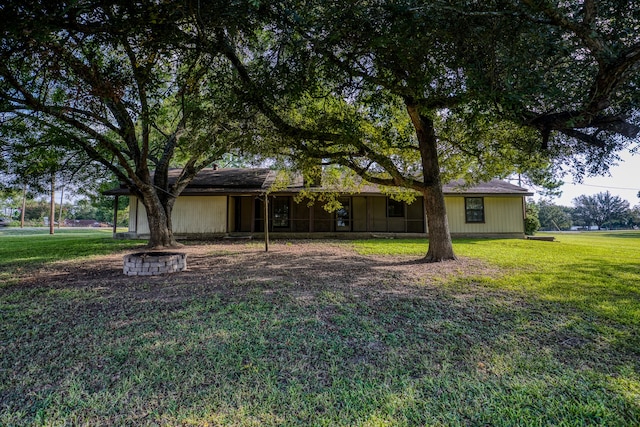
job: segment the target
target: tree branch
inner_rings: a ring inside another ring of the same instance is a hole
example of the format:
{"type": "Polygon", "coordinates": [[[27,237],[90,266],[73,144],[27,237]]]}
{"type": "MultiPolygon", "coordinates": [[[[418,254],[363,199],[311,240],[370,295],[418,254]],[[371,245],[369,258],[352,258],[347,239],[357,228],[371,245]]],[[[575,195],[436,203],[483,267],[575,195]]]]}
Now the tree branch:
{"type": "Polygon", "coordinates": [[[261,95],[261,90],[255,83],[250,76],[248,71],[238,56],[221,28],[217,28],[216,33],[217,41],[225,57],[230,61],[249,93],[253,95],[251,99],[253,103],[259,110],[263,114],[276,126],[280,132],[289,137],[304,139],[310,139],[326,141],[333,141],[341,139],[341,135],[327,132],[314,131],[293,126],[286,122],[275,111],[272,107],[267,104],[261,95]]]}
{"type": "Polygon", "coordinates": [[[119,95],[119,91],[106,79],[95,72],[98,68],[98,64],[94,63],[89,56],[85,58],[92,66],[87,66],[77,58],[70,52],[58,44],[50,44],[49,48],[65,59],[65,64],[77,74],[91,89],[92,95],[99,98],[113,115],[119,127],[118,133],[120,134],[132,154],[132,159],[137,166],[142,166],[146,169],[146,162],[141,160],[145,158],[140,151],[135,131],[135,125],[119,95]]]}
{"type": "MultiPolygon", "coordinates": [[[[118,159],[118,163],[129,173],[133,174],[133,170],[130,169],[129,163],[126,158],[122,155],[122,151],[118,147],[97,131],[74,118],[63,114],[63,110],[57,107],[53,108],[43,104],[29,93],[15,78],[5,64],[0,64],[0,73],[12,87],[20,93],[24,98],[24,103],[25,109],[35,111],[41,111],[79,130],[97,141],[101,144],[118,159]]],[[[51,126],[51,124],[37,116],[16,112],[16,114],[22,114],[23,116],[41,123],[47,126],[51,126]]]]}

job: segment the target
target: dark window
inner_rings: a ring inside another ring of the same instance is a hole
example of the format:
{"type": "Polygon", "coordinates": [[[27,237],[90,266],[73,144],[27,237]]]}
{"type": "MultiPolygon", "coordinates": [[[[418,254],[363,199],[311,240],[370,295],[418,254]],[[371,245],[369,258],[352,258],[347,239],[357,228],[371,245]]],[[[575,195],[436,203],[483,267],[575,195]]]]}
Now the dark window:
{"type": "Polygon", "coordinates": [[[484,210],[484,199],[481,197],[465,197],[465,205],[466,223],[485,223],[484,210]]]}
{"type": "Polygon", "coordinates": [[[404,209],[405,205],[403,201],[398,201],[388,198],[387,199],[387,217],[405,217],[404,209]]]}
{"type": "Polygon", "coordinates": [[[289,228],[290,210],[290,203],[288,197],[276,197],[272,200],[273,226],[275,228],[289,228]]]}
{"type": "Polygon", "coordinates": [[[336,231],[350,231],[351,225],[351,200],[348,198],[340,198],[339,200],[342,205],[342,207],[336,211],[336,231]]]}

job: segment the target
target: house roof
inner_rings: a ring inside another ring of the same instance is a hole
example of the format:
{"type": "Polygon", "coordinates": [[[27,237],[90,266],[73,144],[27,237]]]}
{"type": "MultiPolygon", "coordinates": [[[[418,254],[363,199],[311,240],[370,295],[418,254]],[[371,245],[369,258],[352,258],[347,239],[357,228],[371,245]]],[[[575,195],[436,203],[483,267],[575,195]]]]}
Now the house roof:
{"type": "MultiPolygon", "coordinates": [[[[239,168],[217,169],[206,168],[200,171],[190,184],[183,190],[182,195],[262,194],[273,185],[276,179],[277,172],[266,168],[239,168]]],[[[505,181],[495,179],[490,181],[466,187],[464,181],[460,180],[443,185],[443,191],[445,195],[464,195],[468,194],[481,195],[514,195],[529,196],[534,195],[526,189],[505,181]]],[[[302,177],[296,176],[289,185],[277,193],[296,193],[305,188],[302,177]]],[[[131,195],[130,191],[123,185],[104,192],[105,195],[131,195]]],[[[381,194],[380,188],[376,185],[368,184],[359,189],[359,193],[370,194],[381,194]]],[[[169,173],[169,182],[175,181],[182,169],[171,169],[169,173]]],[[[314,192],[326,190],[321,187],[313,187],[314,192]]]]}
{"type": "Polygon", "coordinates": [[[458,194],[462,193],[467,194],[510,194],[508,195],[518,194],[528,196],[534,195],[527,189],[511,183],[493,178],[493,180],[476,184],[472,186],[467,186],[463,180],[457,180],[443,185],[443,190],[445,194],[458,194]]]}
{"type": "MultiPolygon", "coordinates": [[[[181,195],[193,195],[253,193],[257,194],[262,193],[272,185],[275,179],[275,172],[267,168],[230,168],[226,169],[210,168],[205,168],[199,172],[196,176],[183,191],[181,195]]],[[[131,191],[122,183],[118,188],[111,189],[102,193],[106,195],[131,195],[131,191]]],[[[176,181],[182,170],[183,169],[171,169],[168,173],[168,178],[170,184],[176,181]]]]}
{"type": "MultiPolygon", "coordinates": [[[[208,169],[201,170],[192,181],[187,188],[216,188],[235,189],[239,188],[256,189],[265,189],[269,187],[273,180],[273,171],[265,168],[243,169],[230,168],[228,169],[208,169]]],[[[179,169],[173,169],[169,171],[169,182],[175,181],[181,170],[179,169]]]]}

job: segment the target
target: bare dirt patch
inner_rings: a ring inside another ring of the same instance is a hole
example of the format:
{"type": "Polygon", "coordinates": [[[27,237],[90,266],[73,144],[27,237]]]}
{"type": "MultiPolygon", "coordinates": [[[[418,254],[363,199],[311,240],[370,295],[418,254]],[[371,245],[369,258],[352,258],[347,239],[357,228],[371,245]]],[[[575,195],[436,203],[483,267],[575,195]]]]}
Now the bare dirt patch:
{"type": "Polygon", "coordinates": [[[463,258],[453,262],[425,263],[420,258],[404,256],[360,256],[348,243],[327,241],[286,241],[272,243],[267,253],[259,242],[207,242],[191,243],[180,250],[187,253],[187,271],[151,277],[127,277],[122,272],[122,253],[96,257],[79,261],[58,262],[41,269],[24,274],[20,280],[22,285],[44,285],[54,287],[77,287],[99,289],[126,288],[130,291],[138,286],[146,293],[165,293],[171,288],[180,293],[199,287],[214,288],[224,292],[241,293],[249,288],[286,286],[291,292],[303,297],[305,292],[321,289],[329,290],[338,288],[355,292],[397,293],[414,292],[416,287],[428,289],[456,280],[465,280],[482,276],[494,276],[500,273],[497,269],[478,260],[463,258]],[[149,288],[149,284],[163,284],[149,288]]]}

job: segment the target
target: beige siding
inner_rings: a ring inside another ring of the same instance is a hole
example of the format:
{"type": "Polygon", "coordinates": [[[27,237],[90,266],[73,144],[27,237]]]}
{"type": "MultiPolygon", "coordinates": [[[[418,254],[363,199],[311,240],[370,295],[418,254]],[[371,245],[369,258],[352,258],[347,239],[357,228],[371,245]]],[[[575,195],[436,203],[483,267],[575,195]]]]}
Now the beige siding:
{"type": "MultiPolygon", "coordinates": [[[[485,223],[466,223],[465,216],[464,196],[445,196],[450,230],[452,234],[511,234],[524,232],[522,200],[521,196],[485,196],[484,202],[485,223]]],[[[227,207],[227,196],[187,196],[178,198],[173,211],[173,226],[175,234],[203,234],[226,233],[228,220],[233,223],[235,205],[231,196],[231,204],[227,207]]],[[[421,218],[422,212],[422,200],[418,199],[411,205],[407,207],[407,217],[410,221],[405,224],[404,219],[386,218],[386,197],[378,196],[367,197],[353,196],[352,204],[353,231],[388,232],[424,232],[421,218]]],[[[144,205],[131,196],[129,230],[140,235],[147,235],[149,231],[144,205]]],[[[314,214],[314,232],[334,231],[334,214],[326,212],[319,203],[313,206],[314,214]]],[[[253,207],[253,198],[245,198],[242,207],[242,231],[251,231],[251,215],[253,207]]],[[[304,220],[295,231],[306,231],[308,227],[308,212],[306,207],[297,206],[301,212],[295,212],[304,220]]]]}
{"type": "MultiPolygon", "coordinates": [[[[193,233],[201,233],[205,234],[216,233],[223,233],[227,232],[227,196],[188,196],[178,198],[174,206],[172,214],[173,228],[174,233],[178,234],[193,233]]],[[[139,234],[149,234],[148,222],[146,216],[146,210],[142,204],[138,203],[137,227],[135,231],[139,234]]],[[[130,214],[130,224],[133,224],[135,220],[135,213],[133,208],[130,214]]],[[[135,198],[131,197],[132,204],[135,204],[135,198]]],[[[134,231],[131,226],[131,231],[134,231]]]]}
{"type": "Polygon", "coordinates": [[[465,216],[465,208],[464,197],[453,196],[445,196],[448,219],[451,233],[485,234],[496,233],[523,233],[524,229],[522,201],[522,197],[518,196],[512,197],[484,197],[484,207],[485,223],[466,223],[465,216]]]}
{"type": "Polygon", "coordinates": [[[146,210],[141,202],[135,197],[131,195],[130,202],[130,215],[129,230],[138,234],[144,235],[149,234],[149,230],[148,223],[146,216],[146,210]]]}
{"type": "Polygon", "coordinates": [[[129,232],[137,232],[137,225],[136,221],[137,215],[137,198],[133,196],[130,196],[129,201],[129,207],[130,205],[129,214],[129,224],[128,228],[129,232]]]}

